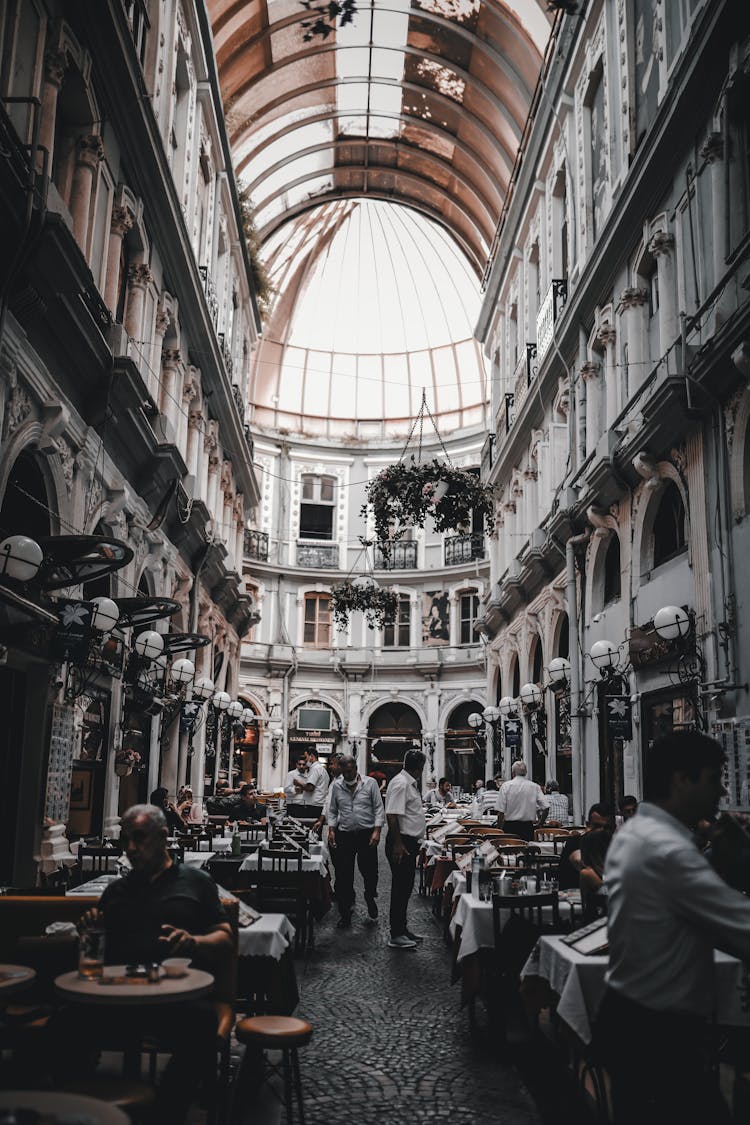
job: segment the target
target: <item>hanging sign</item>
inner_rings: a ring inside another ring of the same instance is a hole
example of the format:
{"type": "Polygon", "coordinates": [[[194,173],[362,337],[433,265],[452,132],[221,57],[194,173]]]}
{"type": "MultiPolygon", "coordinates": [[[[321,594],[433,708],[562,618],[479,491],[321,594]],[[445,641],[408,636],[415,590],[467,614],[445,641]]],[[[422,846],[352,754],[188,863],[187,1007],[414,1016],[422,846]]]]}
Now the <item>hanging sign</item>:
{"type": "Polygon", "coordinates": [[[92,625],[94,606],[90,601],[63,599],[57,602],[59,613],[59,625],[53,641],[53,653],[58,660],[68,660],[78,664],[84,662],[88,654],[92,635],[92,625]]]}
{"type": "Polygon", "coordinates": [[[521,723],[517,720],[507,720],[503,725],[503,731],[505,746],[508,748],[516,748],[521,746],[522,740],[521,723]]]}
{"type": "Polygon", "coordinates": [[[628,696],[605,696],[607,727],[609,739],[621,739],[628,742],[633,739],[632,718],[632,705],[628,696]]]}
{"type": "Polygon", "coordinates": [[[180,718],[180,729],[181,733],[189,733],[193,731],[197,719],[202,709],[202,704],[194,701],[184,701],[182,704],[180,718]]]}

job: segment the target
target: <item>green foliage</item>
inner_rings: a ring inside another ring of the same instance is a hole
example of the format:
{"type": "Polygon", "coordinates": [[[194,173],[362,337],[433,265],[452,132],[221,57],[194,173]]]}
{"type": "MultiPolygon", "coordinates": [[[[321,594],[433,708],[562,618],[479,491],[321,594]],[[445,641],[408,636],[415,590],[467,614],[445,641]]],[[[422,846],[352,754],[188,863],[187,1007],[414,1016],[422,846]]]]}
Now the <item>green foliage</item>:
{"type": "Polygon", "coordinates": [[[493,532],[494,507],[491,490],[483,485],[475,474],[453,467],[446,462],[436,459],[419,465],[412,454],[410,461],[401,461],[384,469],[366,486],[367,500],[361,510],[361,515],[366,516],[368,504],[372,507],[375,521],[376,536],[381,551],[386,555],[389,540],[399,540],[410,526],[423,527],[428,516],[433,519],[437,532],[449,531],[471,523],[472,513],[476,511],[484,520],[488,535],[493,532]],[[441,481],[447,488],[439,487],[441,481]]]}
{"type": "Polygon", "coordinates": [[[356,585],[351,581],[347,580],[331,588],[331,608],[335,622],[340,629],[346,628],[350,614],[356,611],[362,611],[369,628],[373,629],[393,622],[397,610],[398,602],[397,595],[391,590],[383,588],[375,584],[364,588],[356,585]]]}
{"type": "Polygon", "coordinates": [[[261,317],[265,320],[269,315],[271,299],[273,295],[273,287],[261,257],[261,245],[255,220],[255,213],[247,186],[239,190],[238,184],[238,191],[242,228],[249,254],[253,282],[261,317]]]}

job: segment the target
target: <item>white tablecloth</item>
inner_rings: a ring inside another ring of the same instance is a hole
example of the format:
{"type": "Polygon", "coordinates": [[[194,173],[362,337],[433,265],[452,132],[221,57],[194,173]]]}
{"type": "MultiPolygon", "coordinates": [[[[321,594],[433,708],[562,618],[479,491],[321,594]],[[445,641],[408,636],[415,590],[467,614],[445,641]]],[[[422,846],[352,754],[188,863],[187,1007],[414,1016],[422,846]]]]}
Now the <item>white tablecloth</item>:
{"type": "MultiPolygon", "coordinates": [[[[485,902],[475,899],[473,895],[463,893],[458,898],[456,908],[450,927],[451,936],[455,939],[457,927],[462,929],[457,957],[458,962],[484,948],[489,949],[494,948],[494,934],[491,902],[485,902]]],[[[569,902],[560,898],[559,911],[561,921],[569,922],[573,915],[573,905],[569,902]]],[[[542,916],[545,922],[553,923],[552,907],[544,907],[542,916]]],[[[510,917],[510,911],[502,910],[500,917],[502,927],[510,917]]]]}
{"type": "Polygon", "coordinates": [[[103,874],[96,877],[96,878],[66,891],[66,897],[91,897],[100,898],[107,886],[118,878],[119,874],[103,874]]]}
{"type": "MultiPolygon", "coordinates": [[[[302,871],[306,872],[315,873],[325,877],[326,872],[325,859],[321,856],[310,856],[312,857],[302,859],[302,871]]],[[[257,853],[252,853],[245,858],[240,868],[241,871],[258,871],[258,858],[257,853]]],[[[290,870],[296,869],[295,866],[291,866],[290,870]]],[[[264,861],[264,867],[268,866],[264,861]]]]}
{"type": "Polygon", "coordinates": [[[183,863],[191,866],[202,867],[210,861],[217,853],[204,851],[186,851],[183,855],[183,863]]]}
{"type": "MultiPolygon", "coordinates": [[[[588,956],[572,950],[556,936],[546,936],[541,938],[522,970],[521,976],[539,976],[548,982],[551,988],[560,997],[556,1013],[586,1044],[592,1039],[592,1025],[605,991],[605,975],[608,963],[608,955],[588,956]]],[[[716,1014],[718,1023],[731,1026],[750,1026],[750,1007],[745,999],[743,962],[715,949],[716,1014]]]]}
{"type": "Polygon", "coordinates": [[[269,956],[278,962],[295,938],[295,929],[285,914],[270,913],[261,915],[251,926],[238,929],[238,955],[252,957],[269,956]]]}

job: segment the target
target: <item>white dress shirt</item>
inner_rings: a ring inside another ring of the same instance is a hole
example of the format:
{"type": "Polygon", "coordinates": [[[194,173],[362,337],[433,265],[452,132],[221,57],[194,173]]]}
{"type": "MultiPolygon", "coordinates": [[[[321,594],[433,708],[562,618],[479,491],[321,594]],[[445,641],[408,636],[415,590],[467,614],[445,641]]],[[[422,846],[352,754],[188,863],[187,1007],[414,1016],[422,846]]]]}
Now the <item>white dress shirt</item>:
{"type": "Polygon", "coordinates": [[[327,821],[330,827],[337,828],[343,832],[355,832],[382,826],[385,818],[378,782],[374,778],[358,776],[357,783],[353,789],[348,786],[343,777],[336,778],[330,788],[330,801],[327,821]]]}
{"type": "Polygon", "coordinates": [[[390,781],[386,791],[385,814],[398,816],[399,828],[402,835],[419,838],[423,836],[426,828],[426,822],[421,795],[416,779],[404,769],[390,781]]]}
{"type": "Polygon", "coordinates": [[[542,791],[538,784],[523,776],[516,776],[504,783],[498,795],[497,810],[505,814],[505,820],[515,821],[534,822],[537,818],[537,814],[549,808],[549,801],[542,791]]]}
{"type": "Polygon", "coordinates": [[[750,962],[750,900],[723,881],[698,849],[688,828],[661,808],[646,801],[614,837],[607,854],[605,879],[608,890],[609,984],[612,989],[634,1001],[654,1010],[711,1015],[714,995],[713,946],[718,947],[750,962]]]}
{"type": "Polygon", "coordinates": [[[294,780],[298,780],[305,785],[310,784],[312,780],[308,772],[303,774],[295,768],[287,774],[284,785],[284,789],[287,802],[291,803],[306,804],[314,804],[314,793],[303,790],[299,792],[294,786],[294,780]]]}
{"type": "Polygon", "coordinates": [[[328,771],[322,763],[315,762],[309,766],[307,780],[315,786],[314,790],[310,795],[311,799],[309,803],[323,806],[329,786],[329,778],[328,771]]]}

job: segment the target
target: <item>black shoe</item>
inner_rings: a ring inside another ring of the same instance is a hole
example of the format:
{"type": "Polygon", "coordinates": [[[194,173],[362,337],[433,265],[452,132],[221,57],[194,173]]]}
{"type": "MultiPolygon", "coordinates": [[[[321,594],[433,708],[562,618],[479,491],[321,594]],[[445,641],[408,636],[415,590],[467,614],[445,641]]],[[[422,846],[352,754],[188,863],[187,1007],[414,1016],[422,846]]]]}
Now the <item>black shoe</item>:
{"type": "Polygon", "coordinates": [[[352,921],[351,919],[351,915],[342,915],[336,924],[338,929],[344,929],[351,928],[352,921]]]}
{"type": "Polygon", "coordinates": [[[376,902],[374,898],[366,898],[366,903],[369,917],[373,920],[378,918],[378,907],[376,902]]]}
{"type": "Polygon", "coordinates": [[[424,940],[424,936],[416,934],[406,929],[405,933],[408,938],[412,941],[418,943],[422,943],[424,940]]]}

